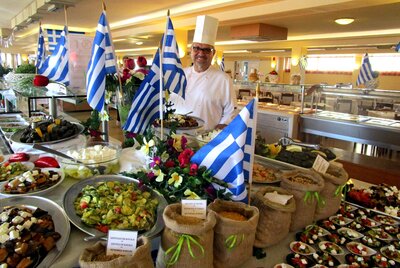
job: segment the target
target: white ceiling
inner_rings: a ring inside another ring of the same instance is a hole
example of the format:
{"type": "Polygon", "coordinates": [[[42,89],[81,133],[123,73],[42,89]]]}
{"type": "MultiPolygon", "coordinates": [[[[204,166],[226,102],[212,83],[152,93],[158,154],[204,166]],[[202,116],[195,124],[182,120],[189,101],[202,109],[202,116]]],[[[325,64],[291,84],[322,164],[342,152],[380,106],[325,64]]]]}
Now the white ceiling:
{"type": "MultiPolygon", "coordinates": [[[[114,39],[126,39],[115,43],[116,50],[157,46],[165,26],[165,17],[167,9],[171,9],[171,16],[176,30],[188,31],[189,43],[195,23],[196,16],[205,14],[213,16],[220,20],[220,24],[217,41],[230,41],[230,27],[234,25],[241,25],[251,23],[265,23],[288,28],[288,40],[280,41],[273,41],[242,45],[217,45],[218,50],[238,49],[249,49],[253,51],[252,56],[260,56],[259,50],[282,49],[290,50],[294,46],[309,47],[307,48],[324,47],[333,48],[347,46],[361,47],[377,46],[389,48],[400,41],[400,1],[390,0],[207,0],[199,1],[177,0],[173,1],[167,0],[137,1],[129,0],[109,0],[105,2],[107,6],[107,15],[114,39]],[[355,22],[347,27],[334,24],[333,20],[340,17],[355,17],[355,22]],[[152,18],[133,22],[127,22],[122,26],[115,25],[131,18],[137,19],[146,15],[152,15],[152,18]],[[192,4],[204,4],[204,6],[189,10],[182,10],[192,4]],[[140,46],[134,44],[140,39],[145,43],[140,46]]],[[[94,31],[102,8],[100,0],[77,0],[76,4],[67,11],[69,28],[83,27],[88,31],[94,31]]],[[[34,52],[36,47],[37,23],[15,33],[17,39],[11,50],[22,52],[34,52]]],[[[19,13],[31,0],[0,0],[1,27],[10,27],[10,12],[19,13]]],[[[64,13],[60,12],[42,14],[42,25],[57,25],[61,28],[65,24],[64,13]]],[[[154,48],[146,51],[136,52],[144,54],[153,54],[154,48]]],[[[249,54],[241,55],[237,53],[238,57],[242,56],[249,57],[249,54]]],[[[134,52],[120,52],[124,54],[130,54],[134,52]]]]}
{"type": "Polygon", "coordinates": [[[0,20],[0,28],[10,28],[11,26],[11,20],[14,16],[25,8],[28,4],[32,2],[32,0],[0,0],[0,15],[1,13],[0,20]]]}

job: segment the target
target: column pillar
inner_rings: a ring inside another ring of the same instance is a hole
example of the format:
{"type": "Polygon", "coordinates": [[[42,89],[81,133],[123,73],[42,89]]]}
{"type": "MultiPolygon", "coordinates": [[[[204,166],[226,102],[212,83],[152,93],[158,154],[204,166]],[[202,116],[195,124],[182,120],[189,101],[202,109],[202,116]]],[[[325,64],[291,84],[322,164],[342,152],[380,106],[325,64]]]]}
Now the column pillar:
{"type": "Polygon", "coordinates": [[[188,51],[191,51],[187,48],[188,40],[188,31],[186,30],[175,29],[175,34],[178,46],[179,52],[179,56],[182,63],[182,66],[185,67],[189,66],[190,62],[190,56],[191,55],[187,56],[188,51]]]}
{"type": "Polygon", "coordinates": [[[299,61],[302,56],[306,56],[307,54],[307,48],[305,47],[294,47],[292,48],[291,59],[291,70],[290,74],[300,74],[301,76],[301,84],[304,84],[305,82],[305,69],[301,68],[300,67],[300,63],[299,61]]]}
{"type": "Polygon", "coordinates": [[[355,60],[354,67],[351,80],[354,87],[357,87],[356,83],[359,73],[363,58],[363,55],[359,54],[358,53],[355,57],[355,60]]]}

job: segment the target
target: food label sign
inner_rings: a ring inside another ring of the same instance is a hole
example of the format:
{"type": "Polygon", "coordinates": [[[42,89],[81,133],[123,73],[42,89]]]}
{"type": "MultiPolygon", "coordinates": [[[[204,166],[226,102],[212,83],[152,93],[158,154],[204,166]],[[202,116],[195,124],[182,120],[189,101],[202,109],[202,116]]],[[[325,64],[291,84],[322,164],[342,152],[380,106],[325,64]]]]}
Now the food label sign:
{"type": "Polygon", "coordinates": [[[109,255],[117,254],[118,255],[133,255],[134,251],[136,250],[137,244],[137,240],[138,232],[136,231],[125,231],[113,230],[109,230],[108,235],[107,250],[106,254],[109,255]]]}
{"type": "Polygon", "coordinates": [[[324,159],[324,158],[319,155],[317,155],[317,156],[312,167],[314,170],[323,174],[325,174],[329,166],[329,162],[324,159]]]}
{"type": "Polygon", "coordinates": [[[206,219],[206,213],[207,201],[205,200],[185,199],[187,200],[182,200],[182,216],[189,216],[198,218],[202,219],[206,219]]]}

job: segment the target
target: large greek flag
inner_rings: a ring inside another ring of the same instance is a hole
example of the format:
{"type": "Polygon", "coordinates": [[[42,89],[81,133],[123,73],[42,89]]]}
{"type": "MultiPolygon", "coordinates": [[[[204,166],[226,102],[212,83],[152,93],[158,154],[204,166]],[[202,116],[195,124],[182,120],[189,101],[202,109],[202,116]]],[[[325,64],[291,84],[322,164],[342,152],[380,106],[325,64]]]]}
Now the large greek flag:
{"type": "Polygon", "coordinates": [[[185,91],[187,83],[186,79],[181,62],[179,56],[179,51],[176,39],[172,22],[169,16],[167,19],[167,27],[165,35],[166,37],[163,49],[162,48],[163,54],[163,72],[164,88],[181,96],[185,99],[185,91]]]}
{"type": "Polygon", "coordinates": [[[67,38],[68,30],[66,26],[62,32],[61,36],[57,45],[52,55],[46,58],[42,65],[38,70],[38,73],[47,77],[51,80],[68,85],[69,85],[69,70],[68,63],[69,55],[67,47],[67,38]]]}
{"type": "Polygon", "coordinates": [[[130,109],[128,117],[123,129],[131,132],[143,134],[146,130],[149,125],[157,119],[160,118],[159,113],[159,105],[160,97],[159,99],[160,75],[160,66],[159,51],[158,49],[154,57],[152,65],[148,74],[142,82],[133,99],[133,102],[130,109]]]}
{"type": "Polygon", "coordinates": [[[39,32],[37,49],[37,53],[36,62],[35,66],[40,69],[43,64],[44,59],[45,61],[45,45],[43,33],[42,28],[43,27],[39,26],[39,32]]]}
{"type": "Polygon", "coordinates": [[[225,71],[224,57],[223,55],[221,61],[220,65],[220,69],[221,71],[225,71]]]}
{"type": "MultiPolygon", "coordinates": [[[[254,143],[256,130],[255,126],[257,111],[257,100],[253,99],[233,120],[221,133],[195,153],[190,162],[206,167],[211,171],[211,175],[216,178],[228,183],[229,187],[225,190],[232,193],[232,200],[245,202],[247,199],[247,192],[245,184],[245,180],[252,182],[252,169],[254,153],[254,143]]],[[[218,185],[214,185],[218,189],[222,187],[218,185]]]]}
{"type": "Polygon", "coordinates": [[[92,48],[92,55],[88,65],[86,86],[87,92],[87,99],[90,106],[94,109],[100,112],[104,111],[105,95],[105,83],[106,74],[116,73],[116,60],[109,32],[109,29],[105,11],[103,11],[99,20],[92,48]]]}
{"type": "MultiPolygon", "coordinates": [[[[160,117],[159,107],[160,99],[159,95],[160,91],[160,61],[159,50],[157,50],[150,71],[141,84],[140,88],[136,93],[126,122],[122,129],[136,133],[144,133],[147,128],[152,122],[160,117]]],[[[167,89],[185,98],[186,79],[179,56],[178,48],[172,23],[172,22],[168,16],[167,23],[166,32],[164,36],[166,37],[165,42],[162,38],[163,50],[162,64],[163,76],[163,90],[167,89]]]]}
{"type": "MultiPolygon", "coordinates": [[[[52,54],[56,47],[58,42],[61,37],[62,30],[50,29],[46,29],[48,45],[48,50],[50,54],[52,54]]],[[[84,34],[84,32],[74,31],[69,31],[69,34],[84,34]]]]}
{"type": "Polygon", "coordinates": [[[360,72],[358,76],[356,84],[358,85],[363,84],[373,79],[374,79],[373,74],[373,73],[370,62],[369,61],[368,54],[365,54],[364,59],[363,57],[363,62],[360,68],[360,72]]]}

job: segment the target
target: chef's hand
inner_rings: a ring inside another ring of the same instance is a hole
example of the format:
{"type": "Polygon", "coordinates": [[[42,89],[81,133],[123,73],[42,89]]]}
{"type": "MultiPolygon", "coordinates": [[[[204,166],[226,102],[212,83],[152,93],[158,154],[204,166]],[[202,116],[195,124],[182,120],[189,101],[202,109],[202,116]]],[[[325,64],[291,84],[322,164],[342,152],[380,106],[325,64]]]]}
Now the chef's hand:
{"type": "Polygon", "coordinates": [[[218,126],[217,124],[215,128],[218,129],[222,129],[226,127],[228,125],[224,124],[218,124],[218,126]]]}

